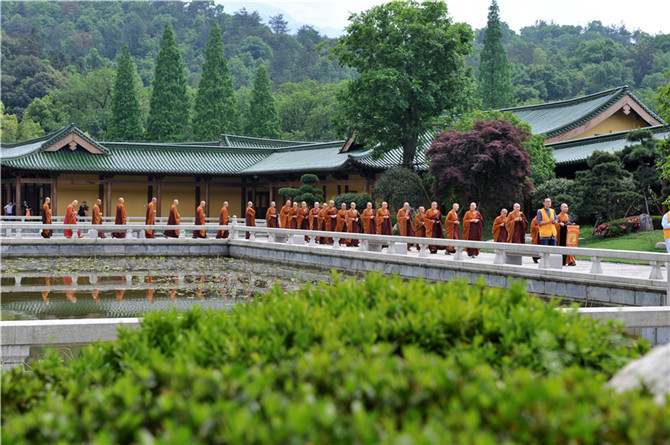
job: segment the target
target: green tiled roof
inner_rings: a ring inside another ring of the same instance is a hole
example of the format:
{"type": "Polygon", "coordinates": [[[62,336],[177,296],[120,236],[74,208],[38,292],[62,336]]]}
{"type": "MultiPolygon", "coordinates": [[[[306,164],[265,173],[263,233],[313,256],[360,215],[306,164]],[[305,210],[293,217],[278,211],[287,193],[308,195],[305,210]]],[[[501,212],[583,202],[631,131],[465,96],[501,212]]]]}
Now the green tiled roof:
{"type": "MultiPolygon", "coordinates": [[[[558,142],[553,144],[547,144],[554,149],[553,154],[556,160],[556,165],[563,165],[583,162],[596,150],[614,153],[621,151],[627,146],[632,144],[626,138],[630,131],[624,131],[605,135],[601,135],[569,141],[558,142]]],[[[662,125],[645,128],[652,131],[654,135],[654,139],[662,139],[668,136],[670,133],[667,127],[662,125]]]]}
{"type": "Polygon", "coordinates": [[[333,142],[315,143],[288,148],[284,148],[276,150],[257,163],[240,171],[244,174],[277,173],[305,171],[326,171],[339,169],[347,164],[351,157],[350,153],[340,153],[345,141],[335,141],[333,142]]]}
{"type": "Polygon", "coordinates": [[[499,111],[510,111],[517,115],[521,120],[530,124],[534,133],[545,135],[549,138],[566,132],[583,124],[608,108],[624,96],[628,95],[647,111],[651,115],[660,122],[664,122],[634,96],[630,92],[628,86],[619,87],[573,99],[536,105],[502,109],[499,111]]]}
{"type": "Polygon", "coordinates": [[[250,137],[226,134],[222,134],[220,138],[220,142],[223,147],[235,148],[260,149],[272,149],[308,145],[312,144],[311,142],[268,139],[250,137]]]}

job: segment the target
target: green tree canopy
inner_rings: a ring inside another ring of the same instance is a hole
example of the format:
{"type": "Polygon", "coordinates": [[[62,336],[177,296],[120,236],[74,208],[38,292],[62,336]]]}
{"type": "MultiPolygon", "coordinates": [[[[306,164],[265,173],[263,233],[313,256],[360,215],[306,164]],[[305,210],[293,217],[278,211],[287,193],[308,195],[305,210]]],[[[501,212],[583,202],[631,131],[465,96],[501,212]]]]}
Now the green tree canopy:
{"type": "Polygon", "coordinates": [[[407,168],[413,167],[419,136],[431,128],[431,121],[443,113],[460,114],[468,106],[470,93],[473,87],[471,72],[465,66],[464,57],[472,51],[473,34],[469,26],[461,23],[453,24],[447,13],[446,3],[439,1],[426,1],[420,4],[414,0],[402,1],[398,0],[374,7],[360,14],[353,14],[345,34],[332,49],[341,66],[355,68],[359,74],[338,96],[342,111],[338,118],[338,130],[348,135],[354,132],[357,139],[373,147],[376,157],[401,146],[403,150],[402,165],[407,168]]]}
{"type": "Polygon", "coordinates": [[[478,94],[485,108],[502,108],[512,106],[514,102],[514,90],[512,84],[507,54],[502,42],[502,33],[497,2],[493,0],[489,8],[488,20],[483,43],[483,48],[480,54],[480,64],[477,71],[478,89],[478,94]]]}
{"type": "MultiPolygon", "coordinates": [[[[660,158],[657,165],[661,173],[661,178],[667,183],[670,179],[670,134],[664,139],[659,142],[658,149],[660,158]]],[[[666,128],[670,128],[670,70],[666,75],[666,82],[664,86],[660,87],[659,86],[657,99],[660,105],[659,112],[666,122],[666,128]]],[[[664,196],[666,205],[670,204],[670,196],[664,196]]]]}
{"type": "Polygon", "coordinates": [[[135,66],[127,46],[124,46],[118,59],[117,64],[117,70],[111,107],[111,116],[105,136],[106,140],[141,140],[143,133],[141,122],[140,107],[136,92],[136,78],[135,66]]]}
{"type": "Polygon", "coordinates": [[[251,97],[249,112],[247,119],[245,133],[250,136],[266,138],[277,138],[281,137],[281,131],[280,120],[271,87],[268,72],[264,65],[260,65],[257,70],[251,97]]]}
{"type": "Polygon", "coordinates": [[[407,201],[414,209],[427,201],[427,196],[420,178],[416,172],[405,168],[394,168],[385,171],[375,183],[373,187],[373,194],[375,199],[379,199],[387,202],[390,208],[397,210],[407,201]]]}
{"type": "Polygon", "coordinates": [[[152,93],[146,135],[147,139],[154,141],[181,141],[186,139],[189,126],[189,109],[184,70],[181,55],[176,45],[174,33],[170,24],[166,23],[160,48],[156,61],[154,81],[152,83],[152,93]]]}
{"type": "Polygon", "coordinates": [[[215,24],[210,31],[210,37],[205,50],[205,61],[202,67],[202,75],[195,98],[195,105],[193,127],[194,138],[198,140],[218,140],[221,133],[236,133],[238,126],[238,118],[232,78],[229,74],[227,62],[224,56],[220,27],[215,24]]]}

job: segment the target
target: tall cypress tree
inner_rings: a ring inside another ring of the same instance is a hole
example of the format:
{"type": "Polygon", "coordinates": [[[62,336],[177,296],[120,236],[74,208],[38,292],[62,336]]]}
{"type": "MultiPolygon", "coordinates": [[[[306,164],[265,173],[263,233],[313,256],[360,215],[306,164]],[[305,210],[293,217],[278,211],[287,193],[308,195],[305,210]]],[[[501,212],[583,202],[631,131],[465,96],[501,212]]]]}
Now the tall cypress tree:
{"type": "Polygon", "coordinates": [[[148,119],[146,136],[148,140],[159,141],[182,141],[186,139],[189,126],[189,105],[187,95],[184,68],[181,55],[176,45],[173,30],[168,22],[165,27],[163,36],[156,62],[152,93],[150,103],[150,111],[148,119]]]}
{"type": "Polygon", "coordinates": [[[268,138],[277,138],[281,137],[280,121],[274,97],[272,93],[269,76],[267,70],[264,65],[260,65],[256,73],[251,97],[250,106],[245,133],[250,136],[268,138]]]}
{"type": "Polygon", "coordinates": [[[136,92],[135,66],[127,46],[123,46],[117,61],[117,72],[111,107],[111,116],[105,136],[106,140],[140,140],[143,134],[143,130],[141,124],[140,107],[136,92]]]}
{"type": "Polygon", "coordinates": [[[507,55],[502,43],[502,33],[499,16],[499,10],[496,0],[493,0],[489,9],[488,20],[483,42],[483,47],[480,57],[480,64],[477,72],[478,86],[478,95],[482,99],[484,108],[502,108],[514,105],[514,95],[507,55]]]}
{"type": "Polygon", "coordinates": [[[210,37],[205,50],[205,60],[202,66],[202,75],[195,98],[195,104],[193,128],[195,140],[218,140],[221,133],[233,133],[237,130],[238,120],[234,91],[233,80],[228,71],[227,61],[224,56],[221,38],[221,31],[217,23],[210,29],[210,37]]]}

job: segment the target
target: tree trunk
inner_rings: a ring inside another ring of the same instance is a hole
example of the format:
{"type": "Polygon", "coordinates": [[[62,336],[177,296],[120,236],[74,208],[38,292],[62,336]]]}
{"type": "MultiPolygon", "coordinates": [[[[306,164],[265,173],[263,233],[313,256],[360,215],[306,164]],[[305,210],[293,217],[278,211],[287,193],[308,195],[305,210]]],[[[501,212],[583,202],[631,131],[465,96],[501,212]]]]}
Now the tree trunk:
{"type": "Polygon", "coordinates": [[[414,134],[403,140],[403,152],[402,167],[414,170],[414,166],[417,147],[418,139],[418,134],[414,134]]]}

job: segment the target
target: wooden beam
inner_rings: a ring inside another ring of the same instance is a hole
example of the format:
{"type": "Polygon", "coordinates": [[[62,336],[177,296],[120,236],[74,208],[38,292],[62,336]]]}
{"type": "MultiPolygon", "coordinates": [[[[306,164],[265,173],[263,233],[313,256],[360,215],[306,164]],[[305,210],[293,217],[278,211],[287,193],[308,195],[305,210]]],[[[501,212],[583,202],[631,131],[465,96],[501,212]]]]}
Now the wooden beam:
{"type": "Polygon", "coordinates": [[[21,189],[21,184],[22,184],[20,176],[16,176],[16,198],[14,208],[14,215],[20,216],[21,214],[22,197],[21,194],[22,190],[21,189]]]}
{"type": "Polygon", "coordinates": [[[106,182],[106,188],[105,209],[106,209],[105,213],[107,216],[111,216],[112,204],[111,206],[112,196],[112,188],[111,184],[112,184],[111,178],[108,178],[106,182]]]}
{"type": "Polygon", "coordinates": [[[57,215],[57,195],[58,197],[57,188],[57,177],[53,177],[52,179],[51,194],[51,203],[52,215],[55,216],[57,215]]]}
{"type": "Polygon", "coordinates": [[[160,179],[156,179],[156,196],[157,200],[156,209],[156,216],[159,217],[161,216],[161,207],[162,187],[162,183],[160,179]]]}
{"type": "Polygon", "coordinates": [[[209,218],[210,200],[210,182],[209,178],[205,178],[205,190],[204,195],[205,193],[205,199],[204,199],[206,203],[205,210],[205,216],[209,218]]]}

